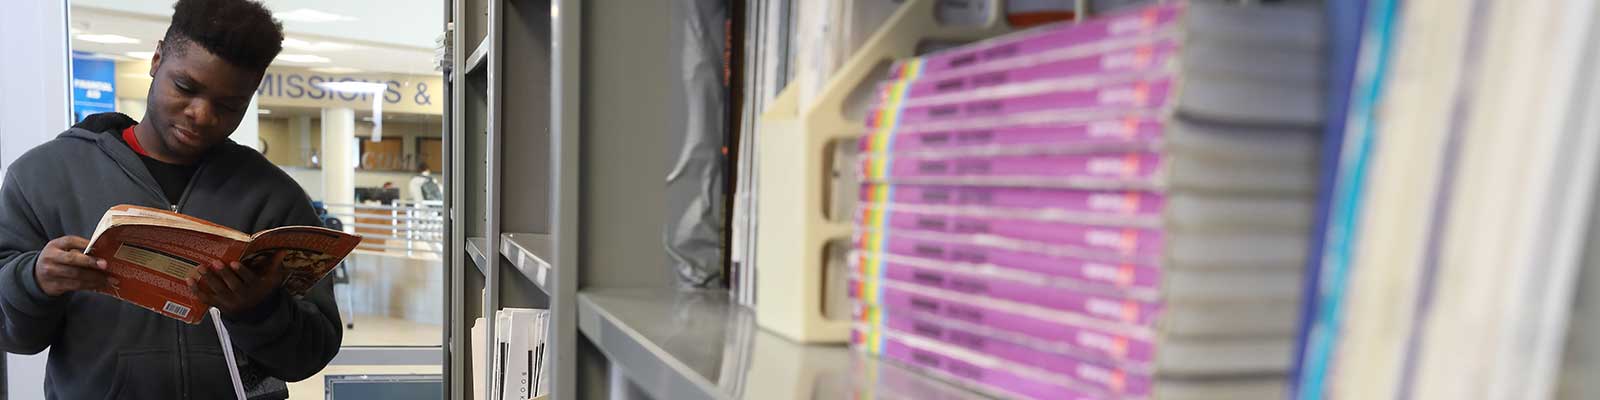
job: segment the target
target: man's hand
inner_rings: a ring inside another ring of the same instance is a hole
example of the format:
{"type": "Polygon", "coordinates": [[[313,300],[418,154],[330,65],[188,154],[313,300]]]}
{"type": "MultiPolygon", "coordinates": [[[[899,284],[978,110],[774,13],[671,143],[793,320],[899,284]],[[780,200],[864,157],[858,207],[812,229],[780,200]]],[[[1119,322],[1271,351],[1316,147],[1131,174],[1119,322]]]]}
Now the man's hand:
{"type": "Polygon", "coordinates": [[[226,314],[234,315],[254,308],[281,286],[286,274],[281,265],[284,253],[279,251],[269,260],[258,265],[246,266],[238,262],[232,262],[228,265],[215,264],[198,268],[196,275],[188,278],[191,292],[203,301],[217,308],[226,314]]]}
{"type": "Polygon", "coordinates": [[[90,243],[87,239],[77,236],[68,235],[49,241],[35,261],[34,277],[40,289],[49,296],[58,296],[69,291],[99,289],[108,286],[107,265],[105,261],[82,253],[90,243]]]}

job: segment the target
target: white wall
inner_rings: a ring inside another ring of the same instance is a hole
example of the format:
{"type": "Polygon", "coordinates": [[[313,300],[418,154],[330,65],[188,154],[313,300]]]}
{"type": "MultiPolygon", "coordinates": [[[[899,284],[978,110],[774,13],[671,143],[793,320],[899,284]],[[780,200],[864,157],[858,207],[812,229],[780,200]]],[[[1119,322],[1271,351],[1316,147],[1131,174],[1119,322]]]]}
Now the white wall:
{"type": "Polygon", "coordinates": [[[245,117],[230,137],[230,139],[237,143],[260,151],[259,128],[259,120],[256,116],[259,109],[259,96],[254,96],[246,109],[245,117]]]}
{"type": "Polygon", "coordinates": [[[69,73],[70,66],[66,27],[66,6],[64,0],[48,1],[7,2],[4,13],[0,13],[0,39],[0,54],[5,54],[9,62],[0,63],[0,171],[29,149],[54,137],[71,124],[69,73]]]}
{"type": "Polygon", "coordinates": [[[325,199],[323,195],[322,180],[320,169],[300,167],[280,166],[280,168],[293,178],[307,193],[312,200],[321,201],[325,199]]]}
{"type": "MultiPolygon", "coordinates": [[[[5,1],[0,17],[0,51],[8,60],[0,63],[0,174],[19,156],[33,147],[54,137],[71,124],[69,76],[70,67],[67,32],[67,6],[64,0],[5,1]]],[[[33,356],[7,354],[6,359],[7,397],[18,399],[42,399],[44,374],[47,351],[33,356]]]]}

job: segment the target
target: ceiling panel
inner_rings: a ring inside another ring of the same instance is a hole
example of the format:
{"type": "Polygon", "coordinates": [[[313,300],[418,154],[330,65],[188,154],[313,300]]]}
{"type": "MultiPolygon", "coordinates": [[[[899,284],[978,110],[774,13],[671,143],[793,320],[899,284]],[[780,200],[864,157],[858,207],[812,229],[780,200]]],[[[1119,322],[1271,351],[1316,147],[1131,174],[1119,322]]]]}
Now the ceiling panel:
{"type": "MultiPolygon", "coordinates": [[[[316,17],[328,14],[355,19],[335,22],[285,22],[286,38],[312,46],[298,49],[287,46],[275,64],[301,67],[354,69],[362,71],[413,74],[437,74],[433,69],[434,39],[441,31],[440,1],[434,0],[338,1],[269,0],[266,4],[278,14],[304,9],[317,11],[299,13],[316,17]]],[[[118,35],[137,39],[138,43],[95,43],[76,37],[72,40],[73,49],[117,56],[147,57],[166,30],[171,12],[171,1],[131,0],[72,0],[71,21],[76,34],[118,35]]]]}
{"type": "MultiPolygon", "coordinates": [[[[334,21],[316,22],[284,20],[285,31],[428,49],[432,48],[434,39],[442,29],[444,1],[438,0],[265,0],[264,4],[276,14],[307,10],[348,18],[334,21]]],[[[171,17],[173,0],[69,0],[73,7],[88,7],[127,12],[159,17],[164,21],[171,17]]],[[[317,16],[321,14],[300,12],[304,15],[317,16]]]]}

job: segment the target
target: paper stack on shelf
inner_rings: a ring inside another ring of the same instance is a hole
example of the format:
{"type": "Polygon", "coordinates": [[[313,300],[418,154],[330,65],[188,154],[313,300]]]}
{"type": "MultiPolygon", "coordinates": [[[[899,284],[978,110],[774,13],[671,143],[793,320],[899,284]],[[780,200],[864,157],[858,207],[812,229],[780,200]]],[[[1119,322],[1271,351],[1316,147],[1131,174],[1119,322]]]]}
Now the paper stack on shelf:
{"type": "Polygon", "coordinates": [[[1571,315],[1578,278],[1593,271],[1594,259],[1583,259],[1584,247],[1593,249],[1596,232],[1587,224],[1593,210],[1600,145],[1600,115],[1593,112],[1600,89],[1600,76],[1592,73],[1600,58],[1594,27],[1599,8],[1592,0],[1504,4],[1373,0],[1369,7],[1341,157],[1323,254],[1314,324],[1308,333],[1298,398],[1477,398],[1496,399],[1595,398],[1594,393],[1556,392],[1562,373],[1571,373],[1578,382],[1593,382],[1593,374],[1561,363],[1583,358],[1586,349],[1565,348],[1563,337],[1592,340],[1592,332],[1566,330],[1588,315],[1571,315]]]}
{"type": "Polygon", "coordinates": [[[472,376],[473,400],[485,400],[487,391],[482,383],[485,382],[485,371],[480,367],[484,365],[485,357],[487,353],[486,343],[485,318],[479,317],[474,320],[470,330],[470,357],[472,376]]]}
{"type": "Polygon", "coordinates": [[[549,360],[545,359],[549,311],[543,309],[505,308],[496,312],[496,334],[494,340],[494,369],[491,373],[495,379],[490,398],[502,400],[525,400],[546,394],[549,389],[549,377],[545,370],[549,360]]]}
{"type": "Polygon", "coordinates": [[[1111,14],[1076,24],[1051,25],[900,62],[894,66],[860,147],[862,158],[852,296],[857,299],[852,343],[860,349],[995,396],[1028,398],[1111,398],[1226,399],[1282,397],[1295,337],[1302,268],[1313,203],[1322,95],[1322,20],[1318,9],[1294,6],[1243,6],[1196,1],[1164,3],[1111,14]]]}
{"type": "Polygon", "coordinates": [[[730,293],[735,303],[748,306],[755,302],[753,261],[756,229],[755,208],[755,193],[758,182],[755,177],[757,159],[755,150],[759,137],[756,125],[761,115],[789,82],[793,72],[790,49],[792,0],[761,0],[749,2],[746,8],[744,40],[744,80],[740,122],[737,132],[738,145],[734,153],[735,161],[733,207],[730,222],[730,293]]]}

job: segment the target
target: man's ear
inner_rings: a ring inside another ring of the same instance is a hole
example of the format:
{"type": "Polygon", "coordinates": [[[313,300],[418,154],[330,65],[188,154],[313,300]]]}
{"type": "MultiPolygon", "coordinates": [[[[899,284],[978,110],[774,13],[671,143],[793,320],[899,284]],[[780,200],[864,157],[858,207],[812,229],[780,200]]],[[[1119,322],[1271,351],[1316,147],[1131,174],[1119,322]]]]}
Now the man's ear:
{"type": "Polygon", "coordinates": [[[160,40],[155,50],[152,54],[150,62],[150,68],[148,72],[149,76],[154,78],[161,62],[162,58],[161,49],[164,48],[164,40],[160,40]]]}

